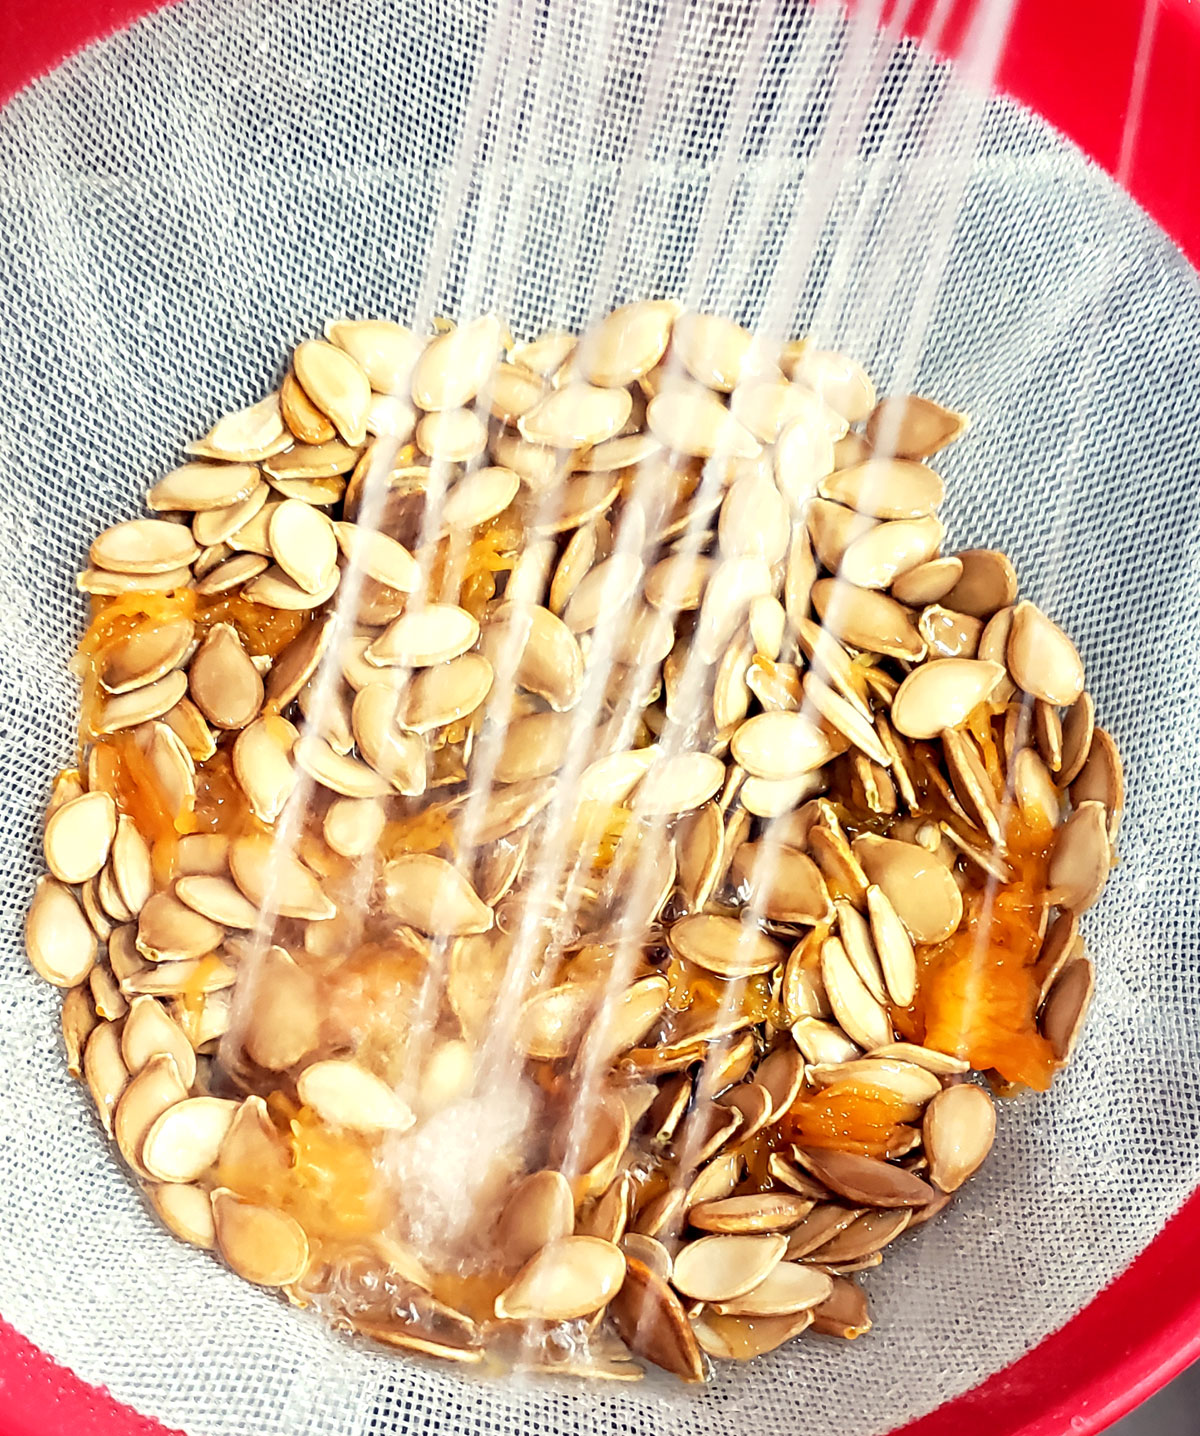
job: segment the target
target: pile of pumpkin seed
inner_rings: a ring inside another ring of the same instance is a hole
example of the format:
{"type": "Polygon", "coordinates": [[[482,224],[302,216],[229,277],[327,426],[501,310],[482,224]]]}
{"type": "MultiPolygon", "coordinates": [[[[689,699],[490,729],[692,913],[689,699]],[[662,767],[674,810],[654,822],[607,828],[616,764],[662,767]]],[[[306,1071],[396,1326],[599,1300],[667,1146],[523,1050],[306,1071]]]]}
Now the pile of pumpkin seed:
{"type": "Polygon", "coordinates": [[[994,1141],[994,1100],[964,1051],[911,1040],[930,956],[966,928],[973,897],[1026,881],[1008,846],[1014,820],[1043,837],[1044,860],[1027,898],[1036,945],[1030,1018],[1055,1067],[1069,1060],[1094,984],[1077,925],[1108,879],[1123,800],[1119,753],[1095,719],[1077,649],[1019,587],[1002,551],[943,552],[943,481],[927,461],[964,431],[965,418],[922,396],[877,397],[860,364],[803,340],[770,345],[727,319],[648,300],[614,310],[581,337],[558,331],[516,344],[492,315],[421,337],[395,322],[338,320],[296,348],[277,392],[219,421],[147,495],[151,516],[118,523],[94,539],[78,584],[98,608],[146,594],[146,613],[93,655],[94,697],[78,765],[55,783],[26,938],[33,967],[62,990],[67,1060],[157,1213],[178,1238],[218,1253],[234,1271],[377,1341],[458,1361],[635,1380],[645,1361],[697,1382],[713,1358],[749,1359],[806,1332],[853,1338],[871,1326],[858,1274],[880,1262],[885,1246],[945,1209],[994,1141]],[[512,1090],[527,1107],[450,1256],[421,1244],[418,1203],[395,1185],[485,1095],[512,1090]],[[794,1111],[825,1092],[893,1104],[907,1115],[886,1151],[797,1139],[794,1111]],[[104,755],[114,734],[134,744],[180,836],[154,840],[104,755]],[[256,652],[247,612],[296,625],[279,652],[256,652]],[[235,797],[197,828],[208,772],[224,762],[235,797]],[[339,1160],[369,1179],[343,1198],[339,1160]]]}

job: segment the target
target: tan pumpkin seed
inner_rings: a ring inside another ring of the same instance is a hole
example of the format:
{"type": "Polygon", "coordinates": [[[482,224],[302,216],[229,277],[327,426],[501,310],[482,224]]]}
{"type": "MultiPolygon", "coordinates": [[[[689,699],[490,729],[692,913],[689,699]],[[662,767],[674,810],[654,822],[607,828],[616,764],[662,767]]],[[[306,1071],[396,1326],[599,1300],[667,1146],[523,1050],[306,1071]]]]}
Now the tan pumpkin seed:
{"type": "Polygon", "coordinates": [[[775,480],[780,492],[793,511],[798,513],[817,492],[822,479],[834,470],[834,441],[827,427],[812,422],[812,416],[806,413],[785,424],[775,439],[773,457],[775,480]]]}
{"type": "Polygon", "coordinates": [[[916,627],[908,610],[885,594],[862,589],[836,579],[820,579],[812,585],[812,601],[827,631],[842,642],[866,651],[909,660],[920,660],[926,653],[926,642],[916,627]]]}
{"type": "Polygon", "coordinates": [[[89,988],[85,983],[65,990],[61,1009],[60,1022],[67,1059],[67,1068],[72,1076],[80,1079],[83,1075],[83,1054],[87,1041],[102,1019],[93,1005],[89,988]]]}
{"type": "Polygon", "coordinates": [[[483,421],[473,409],[456,408],[423,415],[417,423],[415,437],[420,450],[434,460],[452,463],[465,462],[483,453],[487,446],[487,430],[483,421]]]}
{"type": "Polygon", "coordinates": [[[106,1133],[111,1136],[113,1132],[113,1113],[129,1081],[129,1074],[122,1059],[120,1044],[121,1023],[113,1022],[100,1022],[87,1038],[83,1059],[83,1076],[106,1133]]]}
{"type": "Polygon", "coordinates": [[[891,762],[891,756],[880,740],[871,722],[863,715],[861,706],[850,702],[813,673],[806,674],[803,683],[805,699],[822,719],[875,762],[886,768],[891,762]]]}
{"type": "Polygon", "coordinates": [[[918,608],[938,603],[947,597],[963,574],[963,564],[959,557],[946,557],[931,560],[900,575],[891,586],[891,594],[900,603],[918,608]]]}
{"type": "Polygon", "coordinates": [[[969,1062],[919,1045],[906,1042],[894,1042],[875,1050],[871,1055],[878,1059],[893,1058],[920,1066],[937,1075],[949,1076],[963,1074],[970,1070],[969,1062]]]}
{"type": "Polygon", "coordinates": [[[170,1183],[151,1183],[146,1186],[146,1193],[157,1215],[170,1232],[181,1241],[205,1250],[213,1250],[216,1238],[209,1193],[197,1185],[170,1183]]]}
{"type": "Polygon", "coordinates": [[[1070,788],[1071,799],[1077,808],[1087,802],[1097,801],[1103,804],[1107,817],[1109,841],[1115,843],[1122,817],[1124,805],[1124,779],[1122,762],[1115,742],[1105,730],[1095,727],[1086,760],[1070,788]]]}
{"type": "Polygon", "coordinates": [[[816,556],[827,570],[838,573],[849,546],[861,537],[868,536],[879,526],[875,520],[840,505],[816,497],[808,502],[805,509],[805,520],[816,556]]]}
{"type": "Polygon", "coordinates": [[[897,1208],[889,1210],[869,1212],[857,1217],[850,1225],[822,1245],[813,1250],[805,1260],[823,1265],[827,1271],[831,1264],[841,1264],[860,1261],[870,1258],[910,1227],[914,1214],[912,1208],[897,1208]]]}
{"type": "Polygon", "coordinates": [[[721,506],[718,524],[718,538],[722,554],[726,557],[748,555],[760,557],[770,566],[783,560],[787,551],[790,534],[790,521],[786,502],[769,476],[750,471],[736,479],[726,492],[721,506]]]}
{"type": "Polygon", "coordinates": [[[382,395],[399,395],[407,392],[413,369],[425,346],[425,341],[398,323],[384,320],[338,320],[325,325],[326,336],[331,343],[346,351],[367,376],[371,389],[382,395]]]}
{"type": "Polygon", "coordinates": [[[1054,706],[1071,706],[1084,689],[1084,671],[1082,662],[1071,640],[1034,605],[1026,601],[1015,606],[1007,647],[1007,661],[1014,680],[1025,692],[1054,706]]]}
{"type": "Polygon", "coordinates": [[[560,1171],[543,1170],[530,1174],[521,1180],[513,1190],[500,1216],[497,1232],[497,1244],[507,1264],[521,1267],[550,1243],[571,1234],[574,1228],[574,1201],[569,1183],[560,1171]]]}
{"type": "Polygon", "coordinates": [[[661,451],[662,446],[659,440],[649,433],[640,432],[619,435],[575,456],[571,462],[575,470],[586,473],[608,473],[619,469],[636,468],[661,451]]]}
{"type": "Polygon", "coordinates": [[[719,758],[700,752],[682,752],[654,762],[638,785],[633,801],[634,808],[641,817],[673,816],[699,807],[713,797],[720,788],[725,776],[724,766],[719,758]]]}
{"type": "Polygon", "coordinates": [[[108,858],[117,827],[117,810],[112,798],[106,792],[89,792],[60,805],[50,817],[44,832],[43,845],[46,862],[52,874],[63,883],[72,884],[82,883],[98,874],[108,858]]]}
{"type": "Polygon", "coordinates": [[[573,449],[590,447],[612,438],[620,432],[630,415],[633,400],[627,390],[620,388],[601,388],[582,382],[568,384],[553,391],[518,419],[517,428],[522,437],[529,442],[555,449],[573,449]]]}
{"type": "Polygon", "coordinates": [[[845,744],[833,738],[808,714],[801,712],[776,711],[755,715],[743,722],[733,735],[730,748],[735,761],[753,775],[767,780],[791,780],[820,768],[832,758],[845,744]]]}
{"type": "Polygon", "coordinates": [[[716,1304],[714,1309],[719,1315],[755,1317],[781,1316],[810,1311],[831,1295],[833,1288],[832,1279],[822,1271],[790,1261],[780,1261],[762,1282],[750,1292],[730,1301],[716,1304]]]}
{"type": "Polygon", "coordinates": [[[811,594],[817,571],[816,564],[807,530],[802,526],[796,525],[793,529],[785,571],[783,594],[784,607],[789,621],[794,628],[798,628],[808,616],[811,594]]]}
{"type": "Polygon", "coordinates": [[[900,575],[933,559],[937,554],[944,532],[941,522],[934,515],[921,518],[881,522],[853,539],[844,550],[838,570],[843,579],[862,588],[883,590],[890,587],[900,575]]]}
{"type": "Polygon", "coordinates": [[[249,582],[243,590],[243,595],[248,601],[269,607],[292,611],[309,611],[318,607],[330,598],[337,588],[340,578],[340,571],[335,567],[330,578],[322,588],[312,591],[304,588],[292,579],[278,566],[273,565],[249,582]]]}
{"type": "Polygon", "coordinates": [[[191,697],[206,719],[215,726],[224,729],[240,729],[253,721],[263,704],[265,693],[262,679],[247,654],[235,629],[230,624],[217,624],[209,631],[191,662],[188,679],[191,697]]]}
{"type": "Polygon", "coordinates": [[[875,404],[875,390],[867,373],[857,361],[839,352],[817,349],[804,340],[791,353],[786,345],[781,366],[791,379],[812,389],[832,408],[849,423],[857,423],[868,418],[875,404]]]}
{"type": "Polygon", "coordinates": [[[737,919],[713,914],[696,914],[682,918],[671,926],[666,937],[673,952],[685,960],[727,979],[751,976],[770,971],[783,960],[785,953],[780,945],[758,929],[737,919]]]}
{"type": "Polygon", "coordinates": [[[574,361],[581,376],[594,384],[609,387],[623,387],[634,382],[658,363],[666,349],[677,307],[665,301],[641,301],[622,306],[610,312],[583,337],[574,355],[574,361]]]}
{"type": "Polygon", "coordinates": [[[152,575],[166,573],[191,563],[200,553],[188,527],[167,521],[154,519],[137,519],[118,524],[106,530],[93,541],[89,550],[90,562],[97,568],[125,574],[152,575]]]}
{"type": "Polygon", "coordinates": [[[755,1081],[771,1095],[772,1105],[769,1123],[774,1124],[793,1104],[799,1095],[803,1083],[804,1065],[798,1052],[789,1045],[777,1048],[761,1060],[755,1074],[755,1081]]]}
{"type": "Polygon", "coordinates": [[[909,738],[934,738],[946,729],[959,726],[975,707],[989,698],[1005,674],[1000,664],[980,659],[936,659],[923,664],[908,674],[901,684],[892,705],[891,721],[898,732],[909,738]]]}
{"type": "Polygon", "coordinates": [[[892,1040],[891,1021],[883,1005],[873,997],[851,963],[842,942],[836,938],[829,938],[821,946],[821,976],[833,1013],[844,1032],[858,1045],[868,1049],[882,1045],[892,1040]]]}
{"type": "Polygon", "coordinates": [[[289,757],[299,735],[292,724],[275,714],[256,719],[239,733],[232,750],[233,771],[255,814],[264,822],[273,823],[279,816],[295,785],[295,772],[289,757]]]}
{"type": "Polygon", "coordinates": [[[956,931],[963,915],[962,897],[950,871],[940,859],[918,844],[864,834],[853,841],[852,849],[870,883],[880,888],[914,941],[918,943],[934,943],[942,941],[956,931]]]}
{"type": "Polygon", "coordinates": [[[349,756],[337,753],[325,740],[313,735],[304,735],[296,743],[293,754],[298,767],[323,786],[343,796],[360,798],[385,797],[390,790],[390,782],[365,763],[349,756]]]}
{"type": "Polygon", "coordinates": [[[585,984],[569,982],[531,995],[523,1004],[517,1022],[515,1040],[518,1047],[525,1055],[538,1060],[557,1061],[568,1055],[576,1046],[591,1008],[595,1001],[595,994],[585,984]]]}
{"type": "Polygon", "coordinates": [[[902,1008],[910,1007],[915,997],[917,984],[917,966],[911,939],[905,926],[885,892],[880,886],[873,883],[867,888],[866,896],[872,939],[889,996],[895,1005],[902,1008]]]}
{"type": "Polygon", "coordinates": [[[647,422],[654,437],[672,452],[704,458],[716,456],[738,458],[754,458],[762,451],[759,442],[730,412],[717,396],[706,389],[694,386],[669,390],[652,398],[647,408],[647,422]]]}
{"type": "Polygon", "coordinates": [[[385,869],[388,906],[399,920],[426,933],[455,936],[487,931],[492,925],[493,913],[479,899],[465,878],[448,862],[430,854],[406,854],[391,861],[385,869]]]}
{"type": "Polygon", "coordinates": [[[50,877],[40,877],[25,922],[26,950],[34,970],[45,980],[58,987],[71,988],[87,979],[97,956],[97,939],[84,913],[68,887],[50,877]]]}
{"type": "Polygon", "coordinates": [[[481,654],[467,653],[443,665],[422,670],[416,674],[401,700],[398,712],[398,722],[403,727],[419,734],[443,726],[476,711],[486,698],[492,686],[493,672],[491,664],[481,654]]]}
{"type": "Polygon", "coordinates": [[[731,1108],[740,1114],[742,1121],[737,1130],[740,1142],[744,1142],[767,1125],[772,1109],[772,1096],[767,1090],[756,1083],[743,1081],[729,1089],[716,1099],[717,1105],[731,1108]]]}
{"type": "Polygon", "coordinates": [[[113,572],[98,568],[87,568],[77,576],[76,585],[81,591],[90,595],[107,597],[136,592],[170,593],[188,587],[192,578],[192,570],[187,565],[156,574],[149,575],[113,572]]]}
{"type": "Polygon", "coordinates": [[[882,399],[875,407],[866,421],[866,436],[870,444],[885,453],[893,453],[902,458],[917,459],[927,458],[960,437],[967,427],[967,416],[944,408],[930,399],[915,395],[882,399]]]}
{"type": "Polygon", "coordinates": [[[822,497],[872,517],[882,519],[917,519],[933,514],[944,500],[945,490],[940,476],[922,464],[902,459],[874,459],[826,475],[818,489],[822,497]]]}
{"type": "Polygon", "coordinates": [[[542,398],[547,390],[542,377],[519,365],[513,364],[499,364],[492,376],[488,392],[491,416],[513,427],[519,418],[535,406],[542,398]]]}
{"type": "MultiPolygon", "coordinates": [[[[1089,756],[1093,743],[1095,709],[1091,696],[1085,691],[1070,708],[1063,723],[1061,764],[1058,776],[1059,783],[1066,788],[1072,785],[1080,774],[1089,756]]],[[[1093,792],[1086,796],[1099,796],[1093,792]]]]}
{"type": "Polygon", "coordinates": [[[704,1302],[727,1302],[744,1295],[763,1282],[782,1259],[787,1246],[787,1238],[775,1233],[758,1235],[716,1235],[703,1237],[686,1245],[675,1256],[671,1283],[682,1294],[704,1302]]]}
{"type": "Polygon", "coordinates": [[[334,425],[310,400],[293,373],[289,371],[282,383],[279,397],[281,414],[285,424],[298,441],[306,444],[315,445],[333,440],[336,433],[334,425]]]}
{"type": "Polygon", "coordinates": [[[920,1206],[934,1199],[935,1194],[929,1184],[916,1175],[890,1163],[848,1152],[833,1150],[806,1149],[800,1154],[809,1170],[831,1190],[852,1202],[880,1208],[920,1206]]]}
{"type": "Polygon", "coordinates": [[[212,1203],[217,1249],[224,1260],[237,1275],[250,1282],[269,1287],[286,1286],[299,1279],[308,1264],[309,1246],[303,1228],[292,1218],[281,1212],[244,1200],[222,1186],[212,1192],[212,1203]]]}
{"type": "Polygon", "coordinates": [[[995,1108],[988,1094],[981,1087],[965,1084],[947,1088],[936,1096],[925,1111],[923,1122],[923,1139],[931,1180],[943,1192],[955,1192],[981,1165],[990,1150],[995,1137],[996,1121],[995,1108]]]}
{"type": "Polygon", "coordinates": [[[419,583],[419,569],[416,561],[404,546],[385,533],[364,528],[352,523],[342,522],[334,525],[338,545],[349,562],[358,567],[369,577],[389,587],[405,593],[413,591],[419,583]]]}
{"type": "Polygon", "coordinates": [[[189,651],[193,639],[194,625],[187,618],[140,625],[126,638],[106,649],[100,674],[103,687],[110,693],[123,693],[157,680],[181,664],[189,651]]]}
{"type": "Polygon", "coordinates": [[[130,1167],[141,1176],[149,1175],[142,1163],[142,1151],[147,1135],[161,1114],[189,1096],[173,1058],[166,1054],[157,1054],[124,1086],[113,1112],[113,1134],[121,1154],[130,1167]]]}
{"type": "Polygon", "coordinates": [[[202,957],[215,950],[225,936],[225,929],[184,904],[171,893],[160,892],[153,895],[143,907],[138,918],[137,937],[137,950],[151,962],[170,962],[202,957]]]}
{"type": "Polygon", "coordinates": [[[757,375],[769,375],[774,369],[774,361],[767,356],[765,346],[748,331],[727,318],[704,314],[690,313],[676,318],[672,339],[672,352],[699,383],[720,392],[730,393],[740,384],[757,375]]]}
{"type": "Polygon", "coordinates": [[[207,1096],[186,1098],[168,1108],[153,1122],[143,1140],[141,1151],[141,1163],[150,1176],[164,1182],[185,1183],[195,1181],[213,1166],[238,1106],[234,1101],[207,1096]]]}
{"type": "Polygon", "coordinates": [[[1034,735],[1037,748],[1050,771],[1056,773],[1061,769],[1062,753],[1062,724],[1058,709],[1038,698],[1033,705],[1034,735]]]}
{"type": "Polygon", "coordinates": [[[500,322],[491,314],[437,337],[423,350],[412,371],[411,392],[416,405],[429,412],[452,410],[467,405],[484,389],[496,365],[501,337],[500,322]]]}
{"type": "Polygon", "coordinates": [[[156,999],[150,996],[133,996],[128,1014],[120,1032],[120,1053],[128,1073],[136,1076],[153,1058],[165,1054],[174,1059],[182,1084],[191,1089],[196,1077],[196,1060],[194,1051],[185,1034],[156,999]]]}
{"type": "Polygon", "coordinates": [[[574,634],[589,632],[601,619],[619,611],[636,593],[642,574],[642,560],[634,553],[619,551],[592,568],[581,580],[566,605],[561,619],[574,634]]]}
{"type": "Polygon", "coordinates": [[[554,1321],[571,1320],[600,1309],[619,1291],[625,1276],[625,1257],[618,1247],[601,1239],[588,1236],[562,1236],[549,1243],[523,1267],[511,1284],[495,1300],[496,1317],[509,1320],[536,1319],[554,1321]]]}
{"type": "Polygon", "coordinates": [[[693,641],[697,653],[706,663],[717,663],[730,639],[745,618],[754,599],[774,594],[776,585],[770,566],[761,555],[743,554],[724,559],[713,572],[705,588],[693,641]]]}
{"type": "Polygon", "coordinates": [[[242,502],[260,485],[259,471],[251,464],[190,463],[173,470],[151,487],[147,495],[147,506],[153,511],[184,510],[190,512],[202,512],[222,509],[242,502]]]}
{"type": "Polygon", "coordinates": [[[1097,901],[1107,881],[1111,863],[1111,852],[1106,809],[1102,803],[1086,799],[1078,805],[1058,830],[1047,876],[1053,901],[1059,906],[1076,913],[1085,911],[1097,901]]]}
{"type": "Polygon", "coordinates": [[[500,467],[485,467],[473,471],[462,478],[450,489],[443,504],[442,521],[446,528],[471,528],[484,523],[504,511],[516,496],[520,485],[520,478],[513,470],[500,467]]]}
{"type": "Polygon", "coordinates": [[[705,1378],[701,1354],[680,1302],[660,1274],[633,1254],[627,1258],[625,1278],[619,1291],[613,1298],[609,1310],[618,1333],[631,1351],[685,1381],[698,1382],[705,1378]]]}
{"type": "Polygon", "coordinates": [[[248,899],[260,909],[286,917],[320,920],[334,916],[335,908],[322,891],[315,875],[293,854],[277,847],[269,835],[253,835],[234,839],[229,847],[229,865],[234,881],[248,899]]]}
{"type": "Polygon", "coordinates": [[[894,1058],[880,1057],[877,1049],[869,1058],[834,1064],[811,1064],[807,1070],[808,1081],[821,1088],[845,1081],[853,1081],[857,1090],[863,1086],[898,1097],[910,1105],[924,1106],[942,1090],[939,1078],[922,1066],[894,1058]]]}
{"type": "Polygon", "coordinates": [[[801,1334],[814,1322],[814,1311],[807,1309],[787,1316],[770,1316],[742,1317],[720,1314],[715,1310],[706,1310],[692,1321],[692,1330],[701,1349],[712,1357],[732,1360],[749,1361],[777,1349],[801,1334]]]}
{"type": "Polygon", "coordinates": [[[192,520],[192,532],[197,543],[207,547],[223,544],[259,513],[266,504],[271,491],[267,485],[260,482],[254,486],[244,498],[225,507],[197,512],[192,520]]]}
{"type": "Polygon", "coordinates": [[[763,842],[746,842],[738,848],[730,867],[730,878],[749,907],[770,921],[806,925],[814,925],[828,920],[832,911],[828,894],[819,869],[807,855],[785,845],[763,842]]]}
{"type": "Polygon", "coordinates": [[[762,443],[773,444],[784,428],[795,423],[802,423],[811,430],[827,435],[831,442],[845,432],[845,422],[810,389],[779,379],[765,379],[739,385],[730,397],[730,412],[762,443]]]}
{"type": "Polygon", "coordinates": [[[1010,767],[1010,781],[1014,798],[1022,815],[1039,828],[1057,828],[1062,816],[1060,793],[1045,763],[1034,749],[1026,748],[1016,754],[1010,767]]]}
{"type": "Polygon", "coordinates": [[[963,550],[957,556],[963,567],[962,576],[944,597],[947,606],[956,611],[984,620],[990,619],[1001,610],[1015,604],[1018,591],[1017,575],[1010,559],[999,550],[963,550]]]}
{"type": "Polygon", "coordinates": [[[839,899],[835,905],[837,916],[838,935],[854,970],[877,1002],[884,1005],[887,998],[883,977],[871,932],[866,920],[851,903],[839,899]]]}
{"type": "Polygon", "coordinates": [[[1089,1008],[1095,987],[1095,974],[1093,965],[1085,956],[1067,963],[1046,998],[1040,1018],[1040,1027],[1061,1065],[1070,1061],[1089,1008]]]}
{"type": "Polygon", "coordinates": [[[380,666],[426,667],[446,662],[464,653],[474,645],[479,636],[479,623],[469,612],[451,604],[432,603],[401,613],[367,649],[368,661],[380,666]]]}
{"type": "Polygon", "coordinates": [[[745,1234],[769,1232],[786,1232],[799,1223],[812,1208],[812,1201],[793,1193],[768,1192],[749,1195],[731,1196],[694,1205],[688,1211],[689,1224],[703,1231],[727,1234],[745,1234]]]}
{"type": "Polygon", "coordinates": [[[366,418],[371,398],[371,388],[366,374],[350,355],[328,343],[317,340],[305,340],[293,352],[293,368],[295,377],[314,406],[331,420],[338,432],[349,445],[362,445],[366,437],[366,418]]]}
{"type": "Polygon", "coordinates": [[[305,1068],[296,1082],[299,1097],[326,1125],[366,1133],[407,1130],[415,1120],[411,1111],[385,1081],[352,1061],[330,1059],[316,1062],[305,1068]]]}
{"type": "Polygon", "coordinates": [[[268,539],[275,562],[295,583],[310,593],[317,593],[327,588],[336,570],[338,546],[332,524],[320,511],[296,499],[287,499],[274,509],[269,522],[268,539]]]}
{"type": "Polygon", "coordinates": [[[288,447],[290,436],[283,423],[279,395],[273,392],[254,404],[225,416],[217,422],[204,438],[184,446],[186,452],[218,460],[254,463],[288,447]]]}
{"type": "Polygon", "coordinates": [[[227,928],[253,929],[258,923],[258,910],[226,876],[192,875],[178,879],[174,890],[175,896],[183,903],[211,921],[227,928]]]}

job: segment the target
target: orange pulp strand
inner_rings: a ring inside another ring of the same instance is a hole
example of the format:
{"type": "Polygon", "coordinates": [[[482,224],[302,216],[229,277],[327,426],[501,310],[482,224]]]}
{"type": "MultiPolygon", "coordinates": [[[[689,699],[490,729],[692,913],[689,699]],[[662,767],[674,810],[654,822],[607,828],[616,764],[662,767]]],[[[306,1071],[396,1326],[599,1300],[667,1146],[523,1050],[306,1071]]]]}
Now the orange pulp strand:
{"type": "Polygon", "coordinates": [[[1034,973],[1040,946],[1041,895],[1045,892],[1050,836],[1013,814],[1007,828],[1007,855],[1017,874],[1012,884],[979,888],[965,894],[966,915],[958,931],[944,943],[918,951],[922,971],[913,1024],[916,1034],[930,1047],[967,1059],[975,1069],[996,1071],[1009,1082],[1046,1091],[1057,1064],[1049,1044],[1036,1029],[1038,986],[1034,973]]]}
{"type": "Polygon", "coordinates": [[[881,1158],[903,1151],[911,1134],[908,1124],[919,1118],[921,1109],[875,1087],[867,1087],[847,1078],[810,1095],[801,1096],[784,1117],[781,1126],[789,1140],[803,1147],[833,1149],[881,1158]]]}

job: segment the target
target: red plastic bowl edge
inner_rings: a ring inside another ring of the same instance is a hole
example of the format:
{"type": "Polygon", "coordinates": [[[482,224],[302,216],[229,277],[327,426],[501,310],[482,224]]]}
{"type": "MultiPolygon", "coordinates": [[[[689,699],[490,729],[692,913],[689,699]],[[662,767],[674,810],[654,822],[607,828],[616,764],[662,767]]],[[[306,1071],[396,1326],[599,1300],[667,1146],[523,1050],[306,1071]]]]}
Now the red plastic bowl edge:
{"type": "MultiPolygon", "coordinates": [[[[1154,29],[1143,32],[1146,10],[1114,0],[1019,0],[1001,62],[997,85],[1055,125],[1123,183],[1196,265],[1200,263],[1200,195],[1194,180],[1200,157],[1200,12],[1187,0],[1146,0],[1154,29]],[[1147,71],[1140,93],[1133,83],[1133,56],[1148,39],[1147,71]],[[1131,99],[1138,123],[1126,132],[1131,99]],[[1096,104],[1100,95],[1121,103],[1096,104]]],[[[969,1392],[898,1431],[893,1436],[961,1436],[965,1430],[1004,1436],[1095,1436],[1200,1357],[1200,1294],[1193,1273],[1200,1269],[1200,1192],[1188,1201],[1131,1266],[1071,1321],[1014,1363],[969,1392]]],[[[0,1436],[162,1436],[164,1428],[78,1379],[0,1320],[0,1436]]],[[[11,41],[0,53],[0,103],[82,46],[161,6],[159,0],[2,0],[0,29],[11,41]]],[[[961,0],[952,8],[941,44],[952,55],[961,44],[972,6],[961,0]]],[[[936,0],[917,0],[906,24],[911,33],[924,33],[936,0]]]]}

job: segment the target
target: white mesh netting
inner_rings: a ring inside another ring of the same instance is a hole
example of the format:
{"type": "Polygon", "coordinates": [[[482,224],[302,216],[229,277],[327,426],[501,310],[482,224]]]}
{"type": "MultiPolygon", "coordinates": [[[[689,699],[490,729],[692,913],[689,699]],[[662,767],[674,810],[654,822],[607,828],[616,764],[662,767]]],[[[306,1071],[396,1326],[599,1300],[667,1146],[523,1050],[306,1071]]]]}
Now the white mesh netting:
{"type": "Polygon", "coordinates": [[[976,1382],[1057,1326],[1130,1260],[1200,1177],[1200,963],[1200,746],[1193,640],[1200,629],[1200,537],[1193,390],[1200,354],[1200,283],[1178,254],[1117,188],[1045,127],[1002,100],[977,109],[954,79],[908,49],[875,51],[860,135],[833,87],[847,35],[835,14],[748,4],[524,6],[502,25],[489,1],[187,0],[71,61],[0,114],[0,694],[0,838],[8,882],[0,901],[0,1313],[88,1381],[196,1436],[272,1433],[765,1433],[858,1436],[884,1431],[976,1382]],[[1079,640],[1102,721],[1120,739],[1132,793],[1118,872],[1085,929],[1100,972],[1097,1000],[1080,1054],[1048,1098],[1006,1104],[995,1158],[945,1219],[900,1242],[868,1280],[876,1331],[852,1346],[809,1340],[693,1393],[653,1382],[615,1392],[481,1382],[352,1346],[169,1238],[146,1212],[65,1070],[57,1030],[58,997],[26,968],[20,926],[40,860],[40,815],[52,774],[71,757],[76,690],[64,667],[83,616],[72,578],[94,531],[135,511],[147,483],[173,464],[178,443],[275,381],[282,354],[329,315],[502,310],[525,332],[649,293],[685,295],[752,319],[786,296],[786,328],[814,331],[867,361],[883,390],[899,376],[973,416],[973,432],[946,462],[952,544],[1000,543],[1016,557],[1025,587],[1079,640]]]}

